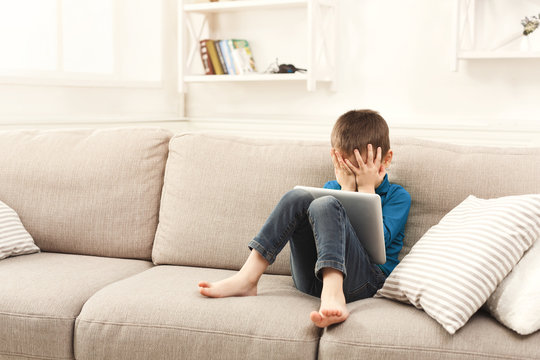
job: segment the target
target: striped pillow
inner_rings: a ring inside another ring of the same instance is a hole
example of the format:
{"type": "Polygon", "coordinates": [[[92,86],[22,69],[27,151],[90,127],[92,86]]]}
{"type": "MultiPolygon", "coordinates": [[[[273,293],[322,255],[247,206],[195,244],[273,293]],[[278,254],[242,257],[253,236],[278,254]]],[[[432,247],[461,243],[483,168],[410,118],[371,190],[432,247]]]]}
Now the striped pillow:
{"type": "Polygon", "coordinates": [[[21,222],[19,217],[16,212],[0,200],[0,260],[11,256],[27,254],[38,252],[41,250],[35,245],[32,237],[26,230],[21,222]]]}
{"type": "Polygon", "coordinates": [[[473,314],[481,307],[540,234],[540,194],[512,196],[486,200],[470,196],[446,215],[439,223],[428,230],[392,272],[381,289],[377,292],[376,297],[385,297],[409,303],[424,311],[442,325],[452,335],[466,323],[473,314]]]}

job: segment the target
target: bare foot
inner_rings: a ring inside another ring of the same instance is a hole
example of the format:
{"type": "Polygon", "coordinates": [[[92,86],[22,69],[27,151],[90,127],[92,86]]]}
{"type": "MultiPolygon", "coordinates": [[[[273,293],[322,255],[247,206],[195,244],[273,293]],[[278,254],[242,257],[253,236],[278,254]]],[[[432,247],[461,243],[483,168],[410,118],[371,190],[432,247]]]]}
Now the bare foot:
{"type": "Polygon", "coordinates": [[[257,296],[257,284],[250,281],[240,274],[238,273],[223,280],[213,283],[202,281],[198,284],[200,293],[205,296],[215,298],[237,296],[257,296]]]}
{"type": "Polygon", "coordinates": [[[322,328],[329,326],[333,324],[340,323],[344,321],[348,318],[349,314],[344,297],[322,296],[321,299],[321,304],[319,312],[313,311],[310,315],[310,319],[317,327],[322,328]]]}

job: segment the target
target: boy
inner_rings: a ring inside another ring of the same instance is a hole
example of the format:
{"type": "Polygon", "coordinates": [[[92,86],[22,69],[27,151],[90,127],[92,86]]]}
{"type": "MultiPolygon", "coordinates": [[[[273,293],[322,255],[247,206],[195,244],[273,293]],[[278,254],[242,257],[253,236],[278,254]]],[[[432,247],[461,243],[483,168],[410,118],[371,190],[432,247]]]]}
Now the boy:
{"type": "Polygon", "coordinates": [[[289,241],[291,252],[291,272],[296,288],[305,293],[321,298],[320,310],[311,312],[310,319],[315,325],[322,328],[345,321],[349,314],[345,303],[373,296],[399,261],[397,256],[403,245],[404,229],[410,206],[410,195],[401,186],[389,183],[386,171],[392,161],[393,153],[390,147],[388,126],[385,121],[377,112],[369,110],[353,110],[342,115],[334,125],[331,136],[331,154],[336,180],[327,182],[323,187],[348,191],[376,193],[381,197],[387,261],[382,265],[373,264],[356,235],[340,202],[332,196],[326,196],[315,199],[309,192],[298,189],[287,192],[279,202],[257,235],[248,245],[252,251],[240,271],[229,278],[213,283],[202,281],[198,283],[200,294],[211,297],[246,296],[257,295],[257,284],[262,274],[289,241]]]}

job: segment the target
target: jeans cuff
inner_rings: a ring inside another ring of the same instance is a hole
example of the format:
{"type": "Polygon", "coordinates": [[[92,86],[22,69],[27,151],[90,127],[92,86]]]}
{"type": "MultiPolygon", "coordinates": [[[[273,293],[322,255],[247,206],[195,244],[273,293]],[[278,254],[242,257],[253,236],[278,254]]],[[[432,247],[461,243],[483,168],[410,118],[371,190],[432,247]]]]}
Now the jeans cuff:
{"type": "Polygon", "coordinates": [[[252,250],[254,249],[258,252],[268,261],[270,265],[275,261],[276,257],[275,255],[264,248],[260,243],[253,239],[248,243],[248,247],[252,250]]]}
{"type": "Polygon", "coordinates": [[[320,260],[316,262],[315,271],[315,275],[321,282],[323,281],[322,276],[321,270],[324,268],[332,268],[337,270],[343,273],[344,278],[345,280],[346,275],[346,271],[345,266],[341,263],[337,261],[327,260],[320,260]]]}

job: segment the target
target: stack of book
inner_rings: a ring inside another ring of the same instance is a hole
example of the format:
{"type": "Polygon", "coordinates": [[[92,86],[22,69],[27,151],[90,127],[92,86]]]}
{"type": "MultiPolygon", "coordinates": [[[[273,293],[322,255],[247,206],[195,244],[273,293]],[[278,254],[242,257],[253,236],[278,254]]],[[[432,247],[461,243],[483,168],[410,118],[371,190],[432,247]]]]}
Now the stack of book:
{"type": "Polygon", "coordinates": [[[240,39],[218,40],[205,39],[200,41],[200,49],[202,62],[207,75],[241,75],[256,72],[255,64],[249,44],[247,40],[240,39]]]}

